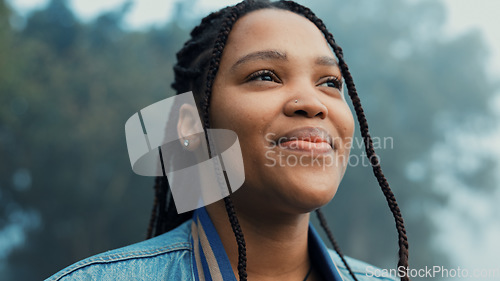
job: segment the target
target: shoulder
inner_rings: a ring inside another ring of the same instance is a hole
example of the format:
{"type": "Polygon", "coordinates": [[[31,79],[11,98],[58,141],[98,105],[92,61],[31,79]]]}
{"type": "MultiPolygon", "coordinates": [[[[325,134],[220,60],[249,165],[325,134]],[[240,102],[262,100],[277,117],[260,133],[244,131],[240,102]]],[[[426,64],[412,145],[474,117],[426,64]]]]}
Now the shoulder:
{"type": "MultiPolygon", "coordinates": [[[[398,280],[394,276],[390,276],[388,272],[381,269],[372,265],[356,259],[344,256],[349,266],[359,281],[393,281],[398,280]]],[[[330,249],[328,249],[329,254],[340,272],[345,281],[352,280],[349,272],[336,252],[330,249]]]]}
{"type": "Polygon", "coordinates": [[[102,253],[88,258],[74,264],[60,271],[47,279],[45,281],[68,280],[169,280],[174,276],[178,280],[188,280],[192,278],[192,257],[191,259],[192,246],[190,242],[191,228],[191,220],[189,220],[175,229],[167,233],[145,241],[121,248],[102,253]]]}

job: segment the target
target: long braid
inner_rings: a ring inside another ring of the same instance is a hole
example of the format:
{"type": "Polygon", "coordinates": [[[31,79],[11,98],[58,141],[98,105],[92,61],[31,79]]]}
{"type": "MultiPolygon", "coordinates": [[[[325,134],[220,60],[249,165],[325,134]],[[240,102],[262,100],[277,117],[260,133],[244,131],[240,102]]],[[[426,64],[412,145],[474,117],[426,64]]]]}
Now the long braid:
{"type": "Polygon", "coordinates": [[[239,13],[245,6],[247,2],[241,2],[235,6],[231,9],[229,14],[224,19],[216,40],[213,47],[212,54],[209,64],[206,82],[205,94],[203,98],[202,108],[204,115],[204,122],[205,128],[209,128],[209,114],[210,100],[212,92],[212,87],[217,73],[220,65],[221,57],[230,32],[234,24],[239,17],[239,13]]]}
{"type": "MultiPolygon", "coordinates": [[[[240,12],[244,9],[246,2],[242,2],[231,8],[229,13],[224,19],[213,48],[207,75],[205,94],[202,103],[204,126],[205,130],[210,127],[209,116],[210,100],[212,92],[212,87],[220,65],[222,54],[230,32],[234,24],[239,17],[240,12]]],[[[246,245],[243,233],[235,212],[233,203],[230,197],[225,197],[224,200],[225,205],[232,229],[234,233],[238,247],[238,273],[240,281],[247,281],[246,262],[246,245]]],[[[207,138],[208,143],[208,134],[205,134],[207,138]]]]}
{"type": "MultiPolygon", "coordinates": [[[[166,204],[166,191],[164,179],[163,177],[159,177],[158,176],[161,189],[160,187],[157,198],[154,200],[158,200],[158,209],[159,213],[164,213],[165,208],[166,204]]],[[[156,222],[156,227],[154,236],[157,236],[163,233],[164,233],[165,225],[165,217],[163,214],[162,216],[158,216],[158,218],[156,222]]]]}
{"type": "MultiPolygon", "coordinates": [[[[346,63],[343,57],[343,52],[340,46],[337,45],[331,33],[329,32],[321,19],[317,18],[311,10],[305,7],[291,1],[283,1],[292,8],[294,12],[302,14],[317,26],[322,32],[334,51],[339,61],[339,64],[347,86],[349,95],[351,99],[360,125],[360,129],[365,145],[367,156],[370,161],[374,174],[388,203],[390,209],[394,217],[398,234],[399,255],[398,268],[401,266],[408,269],[408,241],[402,216],[394,195],[383,173],[377,156],[374,150],[372,139],[370,135],[367,122],[352,76],[346,63]]],[[[408,276],[405,276],[400,279],[405,281],[409,280],[408,276]]]]}
{"type": "MultiPolygon", "coordinates": [[[[337,54],[348,89],[360,126],[360,130],[365,144],[365,150],[372,167],[373,172],[385,197],[395,220],[396,226],[398,233],[399,255],[398,268],[401,267],[408,268],[409,246],[403,218],[395,197],[382,171],[378,157],[374,151],[373,142],[369,132],[367,121],[359,98],[357,94],[353,80],[348,68],[341,55],[341,49],[337,46],[338,49],[337,54]]],[[[401,280],[408,281],[409,277],[405,275],[401,280]]]]}
{"type": "MultiPolygon", "coordinates": [[[[198,82],[204,79],[203,70],[209,62],[205,59],[209,54],[210,46],[213,45],[214,38],[210,37],[217,33],[218,25],[213,22],[219,20],[228,8],[212,13],[203,19],[200,25],[193,29],[191,33],[192,38],[186,42],[181,50],[176,54],[178,61],[174,68],[174,75],[175,79],[171,87],[176,90],[176,94],[180,94],[192,90],[195,95],[195,100],[199,101],[199,96],[202,91],[196,87],[202,83],[198,82]]],[[[173,229],[185,221],[192,217],[192,211],[182,214],[177,214],[170,189],[170,185],[166,177],[159,176],[155,178],[155,196],[147,233],[148,238],[159,235],[173,229]]],[[[176,155],[166,155],[163,160],[170,163],[175,160],[176,155]]],[[[173,118],[168,119],[173,121],[173,118]]]]}
{"type": "Polygon", "coordinates": [[[247,260],[246,253],[246,245],[243,233],[236,215],[232,201],[230,197],[225,197],[224,200],[226,211],[228,215],[234,235],[235,235],[238,247],[238,269],[239,281],[243,281],[247,280],[246,264],[247,260]]]}
{"type": "Polygon", "coordinates": [[[156,177],[155,179],[155,183],[154,187],[155,195],[153,206],[149,223],[147,232],[147,236],[146,239],[152,238],[153,236],[153,231],[155,228],[155,226],[158,214],[158,204],[159,198],[158,200],[158,195],[160,188],[160,177],[156,177]]]}
{"type": "Polygon", "coordinates": [[[358,280],[354,273],[348,264],[343,254],[330,229],[327,224],[326,220],[321,210],[317,208],[316,213],[320,224],[325,231],[327,235],[327,236],[335,250],[341,259],[343,263],[348,270],[350,275],[352,276],[355,281],[359,281],[358,280]]]}
{"type": "MultiPolygon", "coordinates": [[[[202,52],[206,49],[207,43],[210,39],[209,36],[203,36],[204,33],[210,34],[210,32],[204,32],[211,27],[211,21],[219,17],[223,12],[223,10],[212,13],[203,19],[200,25],[193,29],[191,33],[192,38],[186,42],[176,55],[179,62],[174,67],[174,75],[175,79],[171,86],[176,90],[176,94],[180,94],[190,90],[193,86],[193,81],[202,77],[202,72],[199,67],[192,65],[195,58],[199,57],[202,52]]],[[[170,186],[167,178],[159,176],[155,178],[155,196],[150,220],[147,233],[147,237],[157,236],[174,228],[183,222],[191,218],[192,212],[178,215],[175,209],[171,192],[169,192],[170,186]]],[[[164,161],[173,161],[174,155],[167,155],[164,161]]]]}

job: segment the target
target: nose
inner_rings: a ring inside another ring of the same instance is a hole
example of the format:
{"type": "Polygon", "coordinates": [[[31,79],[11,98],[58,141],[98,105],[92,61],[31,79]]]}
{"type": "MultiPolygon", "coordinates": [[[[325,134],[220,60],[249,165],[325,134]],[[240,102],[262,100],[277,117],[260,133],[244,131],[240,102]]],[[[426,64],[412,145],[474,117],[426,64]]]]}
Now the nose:
{"type": "Polygon", "coordinates": [[[289,117],[298,116],[303,116],[309,118],[318,117],[324,120],[328,115],[328,109],[323,103],[316,95],[315,91],[311,89],[309,90],[302,90],[299,94],[291,95],[290,99],[286,103],[284,107],[284,111],[285,115],[289,117]]]}

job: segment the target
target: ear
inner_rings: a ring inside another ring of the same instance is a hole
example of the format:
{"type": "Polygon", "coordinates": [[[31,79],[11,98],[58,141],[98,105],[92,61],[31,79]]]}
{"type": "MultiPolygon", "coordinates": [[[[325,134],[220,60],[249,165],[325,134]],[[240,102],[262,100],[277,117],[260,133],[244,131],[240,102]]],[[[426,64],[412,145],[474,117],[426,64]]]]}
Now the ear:
{"type": "Polygon", "coordinates": [[[180,144],[186,149],[190,151],[196,150],[200,145],[201,140],[200,139],[200,134],[203,130],[196,106],[189,104],[183,104],[179,109],[179,118],[177,128],[180,144]],[[186,147],[184,144],[187,139],[189,141],[189,145],[186,147]]]}

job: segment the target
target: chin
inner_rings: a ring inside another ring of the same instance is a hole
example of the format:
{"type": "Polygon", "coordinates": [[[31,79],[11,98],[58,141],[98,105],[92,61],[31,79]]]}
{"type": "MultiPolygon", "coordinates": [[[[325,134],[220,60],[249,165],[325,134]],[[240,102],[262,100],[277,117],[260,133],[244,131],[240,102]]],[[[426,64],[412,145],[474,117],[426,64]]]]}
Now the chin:
{"type": "Polygon", "coordinates": [[[335,195],[339,185],[340,181],[338,177],[328,176],[330,177],[325,177],[323,172],[323,177],[315,177],[309,176],[302,179],[296,175],[294,179],[295,181],[289,185],[285,192],[290,205],[297,209],[299,213],[307,213],[319,208],[329,203],[335,195]]]}
{"type": "Polygon", "coordinates": [[[315,191],[314,194],[308,194],[301,197],[297,203],[302,212],[310,212],[326,205],[332,200],[337,190],[336,186],[335,188],[324,191],[315,191]]]}
{"type": "Polygon", "coordinates": [[[275,166],[263,169],[247,170],[245,183],[233,196],[236,205],[255,212],[270,212],[275,211],[279,213],[283,212],[290,214],[304,214],[315,210],[329,203],[333,198],[339,186],[343,173],[342,167],[305,167],[275,166]]]}

